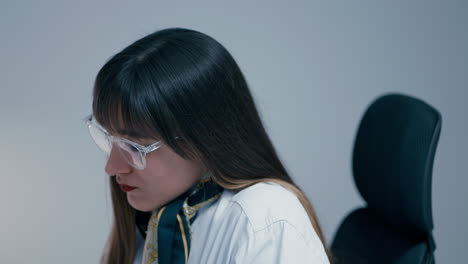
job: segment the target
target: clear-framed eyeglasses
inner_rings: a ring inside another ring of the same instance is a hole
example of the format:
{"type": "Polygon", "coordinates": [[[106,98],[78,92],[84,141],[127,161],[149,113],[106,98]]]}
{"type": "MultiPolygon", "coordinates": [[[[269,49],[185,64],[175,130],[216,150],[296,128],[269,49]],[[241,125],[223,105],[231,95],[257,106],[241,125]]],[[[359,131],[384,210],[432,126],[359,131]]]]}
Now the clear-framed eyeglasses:
{"type": "Polygon", "coordinates": [[[101,150],[110,155],[113,146],[117,146],[118,150],[128,163],[131,166],[137,169],[142,170],[146,168],[146,155],[151,152],[156,150],[163,145],[163,141],[157,141],[150,145],[146,146],[139,144],[125,138],[113,136],[108,133],[95,119],[92,115],[88,115],[85,120],[87,126],[90,134],[96,144],[101,150]]]}

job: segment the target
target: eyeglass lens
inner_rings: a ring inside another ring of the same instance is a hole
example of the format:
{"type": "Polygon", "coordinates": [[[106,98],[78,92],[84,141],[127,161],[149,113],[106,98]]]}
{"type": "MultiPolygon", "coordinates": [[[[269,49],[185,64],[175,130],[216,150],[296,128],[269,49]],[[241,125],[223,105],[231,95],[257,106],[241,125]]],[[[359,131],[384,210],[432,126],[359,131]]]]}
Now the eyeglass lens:
{"type": "Polygon", "coordinates": [[[90,123],[89,128],[90,133],[96,144],[101,150],[110,155],[113,143],[118,147],[119,151],[129,164],[135,167],[140,169],[144,167],[144,163],[142,155],[139,150],[127,142],[123,141],[117,139],[112,142],[111,138],[107,135],[100,129],[94,125],[90,123]]]}

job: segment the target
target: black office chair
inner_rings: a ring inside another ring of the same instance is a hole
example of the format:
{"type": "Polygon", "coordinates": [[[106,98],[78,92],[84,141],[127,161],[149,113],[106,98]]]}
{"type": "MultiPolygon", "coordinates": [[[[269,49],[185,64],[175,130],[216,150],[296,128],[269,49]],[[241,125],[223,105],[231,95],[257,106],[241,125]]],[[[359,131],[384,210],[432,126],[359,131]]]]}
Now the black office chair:
{"type": "Polygon", "coordinates": [[[355,183],[367,206],[353,211],[342,222],[331,245],[331,250],[337,264],[345,263],[396,263],[401,264],[412,263],[434,263],[435,242],[432,235],[433,225],[431,198],[432,172],[433,162],[441,128],[441,115],[437,110],[419,99],[399,94],[388,94],[377,99],[369,106],[362,119],[355,139],[352,165],[355,183]]]}

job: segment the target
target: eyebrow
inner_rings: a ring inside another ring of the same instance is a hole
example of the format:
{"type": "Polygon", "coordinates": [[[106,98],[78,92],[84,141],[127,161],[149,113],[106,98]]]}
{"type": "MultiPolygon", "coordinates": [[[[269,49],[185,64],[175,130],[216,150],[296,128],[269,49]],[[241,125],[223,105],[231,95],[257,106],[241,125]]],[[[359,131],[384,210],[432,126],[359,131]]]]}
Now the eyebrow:
{"type": "MultiPolygon", "coordinates": [[[[117,129],[117,133],[123,136],[124,136],[138,140],[139,139],[146,140],[153,139],[155,139],[142,134],[135,131],[123,129],[119,129],[118,131],[117,129]]],[[[155,140],[161,140],[157,138],[156,138],[155,140]]]]}
{"type": "Polygon", "coordinates": [[[117,131],[118,134],[126,136],[133,138],[147,138],[141,134],[134,131],[122,129],[121,129],[117,131]]]}

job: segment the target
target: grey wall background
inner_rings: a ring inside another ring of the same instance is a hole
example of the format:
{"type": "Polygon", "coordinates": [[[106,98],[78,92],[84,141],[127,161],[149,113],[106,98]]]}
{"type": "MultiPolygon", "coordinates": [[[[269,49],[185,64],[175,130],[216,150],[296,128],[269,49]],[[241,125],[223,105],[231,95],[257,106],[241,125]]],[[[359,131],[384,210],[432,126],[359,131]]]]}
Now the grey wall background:
{"type": "Polygon", "coordinates": [[[193,28],[209,34],[225,45],[241,66],[256,98],[266,126],[286,166],[314,204],[329,242],[345,214],[364,203],[352,183],[350,161],[354,134],[361,116],[370,101],[385,92],[395,91],[417,96],[438,108],[443,116],[443,127],[434,167],[433,192],[434,231],[437,244],[436,259],[438,263],[459,263],[468,258],[467,206],[468,196],[464,191],[467,185],[468,143],[467,105],[468,93],[468,1],[336,1],[184,1],[58,1],[44,0],[40,1],[2,1],[0,5],[0,90],[0,161],[2,189],[0,193],[0,263],[92,263],[97,263],[110,228],[112,211],[104,168],[104,157],[91,142],[82,120],[91,110],[91,91],[94,77],[108,58],[135,40],[158,29],[173,26],[193,28]]]}

